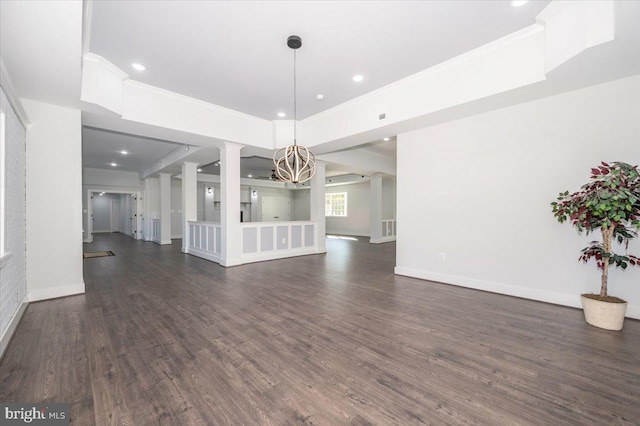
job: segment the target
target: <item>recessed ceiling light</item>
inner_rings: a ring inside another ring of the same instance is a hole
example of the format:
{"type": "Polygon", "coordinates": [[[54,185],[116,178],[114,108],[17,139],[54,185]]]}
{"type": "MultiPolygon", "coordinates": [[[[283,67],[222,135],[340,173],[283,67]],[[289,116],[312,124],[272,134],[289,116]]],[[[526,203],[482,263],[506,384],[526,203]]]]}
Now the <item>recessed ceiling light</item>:
{"type": "Polygon", "coordinates": [[[135,70],[142,71],[146,70],[146,67],[143,65],[139,63],[132,63],[131,65],[135,70]]]}
{"type": "Polygon", "coordinates": [[[511,2],[511,6],[514,7],[519,7],[527,3],[530,0],[512,0],[511,2]]]}
{"type": "Polygon", "coordinates": [[[115,163],[111,163],[109,164],[113,167],[116,167],[118,165],[115,163]]]}
{"type": "Polygon", "coordinates": [[[278,117],[282,118],[286,117],[286,113],[282,112],[278,112],[277,115],[278,117]]]}
{"type": "Polygon", "coordinates": [[[199,168],[198,167],[197,172],[202,172],[202,170],[203,169],[199,168]]]}
{"type": "Polygon", "coordinates": [[[121,149],[120,154],[124,155],[128,155],[130,153],[126,150],[122,150],[121,149]]]}
{"type": "Polygon", "coordinates": [[[246,175],[249,177],[247,178],[251,178],[254,177],[250,174],[246,175]]]}
{"type": "Polygon", "coordinates": [[[388,141],[391,139],[388,137],[386,137],[382,140],[384,141],[388,141]]]}
{"type": "Polygon", "coordinates": [[[220,164],[219,160],[218,162],[214,163],[215,166],[219,166],[220,164]]]}
{"type": "Polygon", "coordinates": [[[317,100],[320,101],[324,99],[324,95],[322,94],[317,94],[316,97],[317,100]]]}
{"type": "Polygon", "coordinates": [[[98,194],[101,196],[102,196],[105,194],[103,193],[98,194]]]}
{"type": "Polygon", "coordinates": [[[361,82],[362,81],[364,77],[362,75],[358,74],[353,76],[353,81],[357,82],[361,82]]]}

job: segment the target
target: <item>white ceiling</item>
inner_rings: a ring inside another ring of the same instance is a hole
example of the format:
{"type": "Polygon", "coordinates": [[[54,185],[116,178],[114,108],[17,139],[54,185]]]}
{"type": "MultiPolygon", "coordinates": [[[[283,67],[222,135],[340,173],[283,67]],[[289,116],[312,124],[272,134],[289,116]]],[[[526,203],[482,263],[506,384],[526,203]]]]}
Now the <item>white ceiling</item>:
{"type": "MultiPolygon", "coordinates": [[[[101,55],[130,74],[133,79],[271,120],[279,110],[292,114],[292,55],[285,42],[288,35],[296,33],[303,38],[303,47],[298,52],[299,120],[353,98],[535,23],[535,17],[550,1],[533,1],[520,8],[512,8],[507,1],[278,2],[114,1],[84,0],[93,10],[89,34],[89,50],[101,55]],[[140,74],[129,67],[132,60],[146,64],[148,70],[140,74]],[[350,79],[358,71],[366,78],[358,85],[350,79]],[[324,102],[315,101],[317,91],[325,94],[324,102]]],[[[82,12],[83,2],[33,2],[0,0],[0,54],[20,97],[83,109],[83,124],[91,106],[79,102],[82,12]]],[[[424,126],[640,73],[640,28],[637,24],[640,2],[616,2],[616,40],[590,49],[548,74],[546,81],[426,117],[411,125],[424,126]]],[[[138,137],[134,123],[97,112],[91,126],[120,131],[112,132],[84,129],[83,166],[109,169],[112,161],[121,164],[117,169],[141,172],[177,146],[181,136],[160,127],[144,134],[153,138],[138,137]],[[123,147],[134,154],[126,159],[116,154],[123,147]],[[118,125],[99,125],[112,119],[118,125]]],[[[372,134],[368,143],[346,150],[353,157],[375,154],[395,158],[395,141],[381,142],[378,134],[372,134]]],[[[343,173],[368,174],[360,160],[347,165],[328,164],[327,177],[343,173]]],[[[217,149],[201,149],[188,159],[204,165],[218,158],[217,149]]],[[[269,151],[246,146],[242,155],[269,157],[269,151]]],[[[260,167],[264,174],[271,173],[270,159],[266,158],[260,167]]],[[[387,134],[412,130],[397,127],[387,134]]],[[[162,171],[179,173],[178,166],[162,171]]]]}
{"type": "Polygon", "coordinates": [[[82,130],[82,147],[83,167],[107,169],[140,173],[167,154],[182,145],[174,143],[120,133],[106,131],[85,126],[82,130]],[[120,154],[123,150],[128,151],[126,155],[120,154]],[[111,166],[110,163],[117,163],[116,167],[111,166]]]}
{"type": "Polygon", "coordinates": [[[76,108],[80,107],[82,24],[82,3],[69,1],[8,1],[0,0],[0,56],[8,71],[19,97],[76,108]]]}
{"type": "Polygon", "coordinates": [[[441,1],[193,1],[93,1],[90,51],[109,60],[136,80],[270,120],[277,119],[277,112],[282,111],[293,117],[292,69],[293,55],[285,43],[290,34],[302,36],[303,46],[298,51],[298,120],[307,117],[442,62],[535,23],[535,16],[550,2],[546,0],[533,1],[519,8],[513,8],[508,0],[441,1]],[[138,72],[131,68],[131,62],[140,62],[148,68],[145,72],[138,72]],[[361,83],[353,83],[352,76],[359,72],[365,77],[361,83]],[[326,96],[321,103],[314,98],[319,92],[326,96]]]}

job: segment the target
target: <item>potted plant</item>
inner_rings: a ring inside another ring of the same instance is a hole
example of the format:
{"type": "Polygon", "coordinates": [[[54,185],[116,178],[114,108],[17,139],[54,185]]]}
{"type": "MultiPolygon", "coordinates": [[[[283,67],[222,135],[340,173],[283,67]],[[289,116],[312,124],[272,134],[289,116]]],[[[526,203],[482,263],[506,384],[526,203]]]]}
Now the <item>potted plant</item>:
{"type": "Polygon", "coordinates": [[[559,194],[557,201],[551,203],[553,214],[561,224],[568,220],[579,232],[588,234],[600,230],[602,235],[602,241],[592,241],[589,246],[582,250],[579,260],[586,263],[593,258],[601,272],[601,288],[599,294],[583,294],[581,298],[586,321],[591,325],[610,330],[621,330],[623,323],[627,304],[624,300],[608,295],[608,268],[613,265],[624,270],[629,266],[640,266],[640,258],[628,253],[629,241],[638,236],[637,230],[640,229],[640,172],[638,167],[621,162],[603,163],[591,170],[591,180],[577,192],[570,195],[568,191],[559,194]],[[625,250],[625,254],[618,254],[613,251],[612,244],[616,240],[625,250]]]}

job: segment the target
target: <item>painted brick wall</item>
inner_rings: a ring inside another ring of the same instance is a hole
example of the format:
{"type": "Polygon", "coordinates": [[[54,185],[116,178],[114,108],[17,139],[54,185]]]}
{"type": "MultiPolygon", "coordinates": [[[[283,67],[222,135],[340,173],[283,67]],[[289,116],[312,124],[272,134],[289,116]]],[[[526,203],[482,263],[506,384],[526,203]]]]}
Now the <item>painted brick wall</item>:
{"type": "Polygon", "coordinates": [[[19,307],[26,295],[26,250],[25,178],[25,164],[26,132],[6,98],[4,91],[0,90],[2,110],[5,114],[6,133],[5,140],[6,165],[2,167],[6,177],[6,238],[5,242],[6,252],[11,254],[9,260],[0,271],[0,336],[3,336],[11,319],[19,307]]]}

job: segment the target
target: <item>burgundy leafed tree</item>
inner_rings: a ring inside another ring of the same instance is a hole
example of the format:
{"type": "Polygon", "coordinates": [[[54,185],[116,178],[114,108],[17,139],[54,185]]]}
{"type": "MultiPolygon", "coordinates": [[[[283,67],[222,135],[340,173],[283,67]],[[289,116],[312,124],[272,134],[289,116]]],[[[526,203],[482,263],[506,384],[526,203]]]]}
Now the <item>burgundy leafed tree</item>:
{"type": "Polygon", "coordinates": [[[589,233],[600,230],[602,234],[602,241],[592,241],[589,246],[582,250],[579,260],[586,263],[593,258],[602,273],[600,297],[607,297],[608,270],[610,265],[624,269],[629,265],[640,266],[640,258],[628,253],[629,241],[638,236],[637,230],[640,229],[640,174],[638,167],[621,162],[606,163],[602,162],[600,166],[591,169],[591,180],[577,192],[570,195],[568,191],[559,194],[557,201],[551,203],[554,215],[560,223],[570,221],[579,231],[589,233]],[[612,243],[616,239],[625,249],[625,254],[617,254],[612,251],[612,243]]]}

